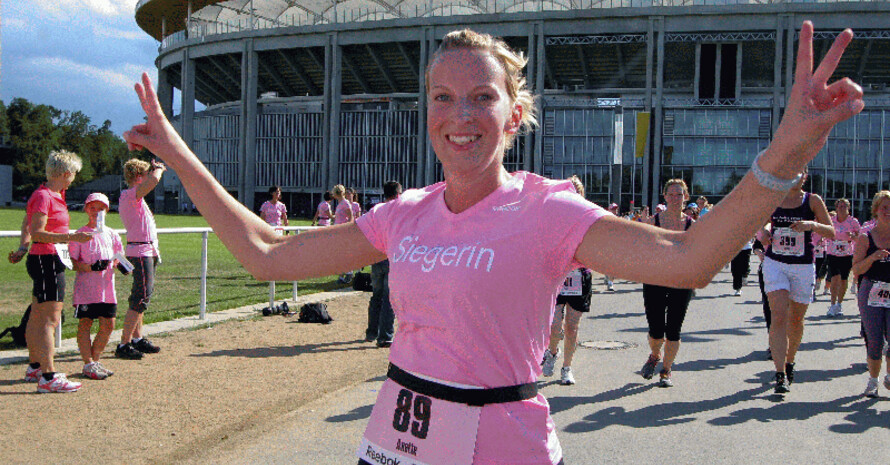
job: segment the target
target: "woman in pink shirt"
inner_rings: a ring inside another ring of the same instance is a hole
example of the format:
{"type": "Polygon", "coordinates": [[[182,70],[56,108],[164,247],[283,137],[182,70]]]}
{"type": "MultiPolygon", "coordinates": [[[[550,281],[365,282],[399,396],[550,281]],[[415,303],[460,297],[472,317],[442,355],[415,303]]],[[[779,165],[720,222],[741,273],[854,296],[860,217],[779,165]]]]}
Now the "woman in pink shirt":
{"type": "MultiPolygon", "coordinates": [[[[351,203],[347,197],[348,194],[346,188],[342,185],[338,184],[333,187],[331,192],[334,198],[337,202],[334,219],[334,224],[337,225],[354,222],[355,219],[351,203]]],[[[350,271],[340,274],[338,281],[342,283],[349,283],[352,279],[353,275],[353,271],[350,271]]]]}
{"type": "Polygon", "coordinates": [[[333,197],[331,196],[330,192],[325,192],[323,195],[323,201],[318,205],[315,216],[312,221],[312,225],[325,226],[330,226],[333,215],[330,203],[333,197]]]}
{"type": "Polygon", "coordinates": [[[347,188],[347,198],[350,202],[353,214],[353,219],[358,219],[362,214],[362,210],[359,202],[358,201],[358,195],[354,188],[347,188]]]}
{"type": "Polygon", "coordinates": [[[100,193],[92,193],[86,198],[84,210],[88,217],[88,224],[77,231],[93,234],[92,239],[85,243],[72,243],[70,247],[73,267],[77,273],[74,288],[74,298],[75,316],[79,321],[77,336],[78,347],[84,364],[82,372],[84,376],[96,380],[105,379],[114,373],[99,363],[99,358],[104,351],[114,327],[117,310],[117,302],[114,284],[114,269],[119,264],[115,256],[123,256],[123,247],[119,236],[112,230],[98,223],[98,217],[107,213],[110,205],[107,197],[100,193]],[[91,342],[90,335],[93,321],[99,319],[99,329],[95,338],[91,342]]]}
{"type": "Polygon", "coordinates": [[[507,173],[502,160],[517,135],[535,125],[534,102],[521,71],[527,61],[499,39],[465,30],[448,33],[427,68],[427,129],[431,145],[443,167],[444,181],[421,189],[407,190],[399,199],[378,205],[358,220],[280,240],[271,229],[223,190],[167,121],[146,73],[136,88],[148,120],[124,134],[131,148],[146,147],[172,165],[222,241],[251,274],[262,280],[291,280],[328,275],[390,259],[390,297],[400,325],[390,352],[391,365],[358,452],[360,463],[402,462],[496,464],[558,464],[563,458],[546,399],[536,390],[558,288],[570,270],[583,266],[624,279],[674,287],[704,287],[740,249],[785,195],[790,183],[818,153],[833,125],[862,110],[861,89],[849,80],[825,87],[853,33],[843,31],[814,75],[812,68],[812,24],[806,21],[800,33],[797,74],[787,110],[770,147],[756,159],[751,172],[699,223],[687,231],[673,231],[618,219],[578,195],[569,181],[553,181],[528,172],[507,173]],[[696,263],[695,267],[676,266],[680,263],[696,263]]]}
{"type": "Polygon", "coordinates": [[[68,247],[68,243],[89,241],[92,234],[85,232],[70,233],[68,209],[65,200],[65,192],[82,166],[81,159],[74,153],[63,151],[49,153],[46,163],[47,182],[35,191],[27,203],[25,219],[22,226],[21,245],[17,254],[28,252],[26,268],[33,281],[31,312],[26,329],[26,336],[30,362],[25,374],[25,381],[38,383],[37,393],[60,392],[75,392],[81,387],[81,383],[69,381],[64,373],[56,373],[54,367],[54,329],[60,324],[65,292],[65,282],[64,269],[72,267],[68,247]],[[33,241],[29,252],[27,245],[33,241]]]}
{"type": "Polygon", "coordinates": [[[831,218],[832,224],[835,230],[835,238],[827,241],[826,254],[826,262],[830,279],[831,302],[827,314],[830,318],[843,315],[842,304],[846,294],[853,259],[854,243],[860,232],[860,225],[858,220],[850,215],[850,201],[843,198],[836,201],[835,207],[836,215],[831,218]]]}
{"type": "Polygon", "coordinates": [[[269,225],[274,227],[281,226],[288,226],[287,208],[280,200],[282,195],[280,187],[276,185],[269,188],[270,200],[263,203],[260,208],[260,215],[269,225]]]}

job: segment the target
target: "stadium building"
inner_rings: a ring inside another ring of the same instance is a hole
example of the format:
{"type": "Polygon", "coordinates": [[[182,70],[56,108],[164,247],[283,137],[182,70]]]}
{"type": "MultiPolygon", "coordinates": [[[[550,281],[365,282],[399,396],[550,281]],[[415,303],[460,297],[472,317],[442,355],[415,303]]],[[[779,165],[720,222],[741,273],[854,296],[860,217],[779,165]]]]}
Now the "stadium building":
{"type": "MultiPolygon", "coordinates": [[[[269,185],[280,184],[291,212],[310,217],[322,193],[338,182],[374,196],[386,180],[397,180],[409,188],[441,181],[441,168],[426,138],[424,69],[444,34],[465,27],[499,36],[528,56],[527,78],[538,98],[540,129],[520,137],[504,159],[507,170],[528,170],[559,179],[578,173],[588,189],[588,198],[598,203],[619,202],[623,209],[658,203],[660,187],[668,178],[683,177],[695,196],[706,195],[714,204],[735,185],[776,129],[790,88],[799,28],[805,18],[816,24],[815,55],[821,59],[838,31],[850,26],[857,33],[834,77],[851,76],[865,88],[866,110],[833,131],[825,148],[811,165],[809,189],[831,201],[843,197],[853,200],[855,212],[864,220],[873,194],[890,183],[890,1],[626,0],[333,0],[140,0],[134,13],[141,28],[160,42],[157,64],[160,102],[183,137],[223,185],[247,205],[255,208],[266,198],[269,185]],[[181,99],[181,113],[172,116],[174,98],[181,99]]],[[[167,195],[185,197],[181,185],[167,195]]]]}

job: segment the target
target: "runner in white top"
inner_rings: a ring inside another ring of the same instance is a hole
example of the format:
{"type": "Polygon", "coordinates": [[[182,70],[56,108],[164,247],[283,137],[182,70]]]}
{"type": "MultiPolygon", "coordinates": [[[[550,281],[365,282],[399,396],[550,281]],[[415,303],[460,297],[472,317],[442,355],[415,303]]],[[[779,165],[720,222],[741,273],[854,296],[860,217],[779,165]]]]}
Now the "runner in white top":
{"type": "Polygon", "coordinates": [[[443,167],[444,181],[426,189],[406,191],[400,199],[380,205],[356,221],[280,239],[266,223],[228,194],[181,139],[163,113],[147,73],[135,87],[148,120],[123,134],[131,149],[146,148],[170,164],[218,237],[250,273],[262,280],[296,280],[354,269],[390,258],[391,299],[400,325],[389,355],[394,365],[371,414],[372,427],[364,439],[382,435],[395,441],[361,450],[362,461],[394,460],[428,463],[517,464],[557,464],[563,458],[545,397],[534,392],[559,282],[572,268],[580,265],[628,280],[675,287],[705,287],[785,196],[787,180],[795,179],[820,150],[833,126],[863,109],[861,88],[848,79],[826,86],[853,34],[844,30],[813,72],[813,24],[805,22],[800,32],[796,77],[783,118],[769,148],[755,160],[752,171],[699,223],[687,231],[671,231],[613,217],[570,191],[570,183],[550,181],[530,173],[508,173],[503,166],[504,155],[518,133],[533,123],[534,98],[524,86],[524,60],[501,41],[468,30],[447,34],[427,69],[427,130],[432,147],[443,167]],[[431,422],[445,426],[432,430],[431,422]]]}

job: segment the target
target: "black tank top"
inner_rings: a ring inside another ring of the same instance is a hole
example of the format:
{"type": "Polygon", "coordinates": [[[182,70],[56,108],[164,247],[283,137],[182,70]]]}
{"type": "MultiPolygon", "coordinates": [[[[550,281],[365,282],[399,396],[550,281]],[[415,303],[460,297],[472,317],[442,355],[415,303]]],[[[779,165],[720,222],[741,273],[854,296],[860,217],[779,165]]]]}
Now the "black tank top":
{"type": "MultiPolygon", "coordinates": [[[[685,225],[684,230],[688,230],[691,225],[693,221],[689,216],[687,216],[685,221],[685,225]]],[[[661,227],[660,220],[660,212],[655,215],[654,224],[657,227],[661,227]]]]}
{"type": "MultiPolygon", "coordinates": [[[[890,283],[890,257],[874,262],[868,270],[862,275],[873,281],[881,281],[890,283]]],[[[870,231],[867,234],[869,244],[866,253],[866,258],[878,250],[870,231]]]]}
{"type": "Polygon", "coordinates": [[[810,207],[809,203],[810,193],[804,193],[803,200],[800,206],[791,209],[779,207],[774,211],[771,217],[771,225],[772,241],[765,254],[770,258],[776,261],[788,264],[814,264],[814,257],[811,231],[806,231],[802,233],[790,231],[790,225],[798,221],[815,221],[815,214],[810,207]]]}

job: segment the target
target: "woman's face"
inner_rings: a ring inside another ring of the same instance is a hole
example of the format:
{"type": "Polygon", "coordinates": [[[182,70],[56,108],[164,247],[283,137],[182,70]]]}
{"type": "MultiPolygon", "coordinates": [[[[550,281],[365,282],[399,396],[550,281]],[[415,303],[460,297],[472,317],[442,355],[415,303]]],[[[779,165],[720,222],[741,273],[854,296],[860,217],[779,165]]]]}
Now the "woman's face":
{"type": "Polygon", "coordinates": [[[84,212],[89,216],[90,220],[95,220],[99,212],[105,210],[106,208],[104,204],[100,202],[96,201],[89,202],[84,208],[84,212]]]}
{"type": "Polygon", "coordinates": [[[66,190],[73,182],[77,174],[67,171],[62,174],[57,175],[52,178],[54,179],[58,179],[62,186],[62,190],[66,190]]]}
{"type": "Polygon", "coordinates": [[[880,223],[886,224],[890,224],[890,199],[884,198],[879,201],[877,208],[875,210],[875,220],[880,223]]]}
{"type": "Polygon", "coordinates": [[[839,217],[847,218],[845,217],[848,216],[849,212],[849,208],[845,202],[836,202],[835,207],[839,217]]]}
{"type": "Polygon", "coordinates": [[[680,207],[689,198],[680,184],[672,184],[665,189],[664,194],[665,201],[668,206],[680,207]]]}
{"type": "Polygon", "coordinates": [[[506,89],[506,74],[498,60],[485,50],[461,48],[444,51],[433,63],[429,71],[428,108],[428,131],[432,146],[447,175],[459,173],[477,173],[501,164],[507,134],[515,134],[519,128],[522,114],[521,108],[512,101],[506,89]]]}
{"type": "Polygon", "coordinates": [[[276,202],[280,200],[281,196],[281,190],[279,189],[274,191],[271,194],[271,198],[276,202]]]}

